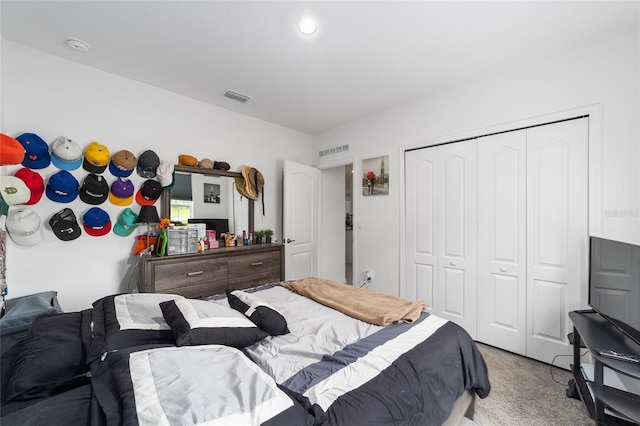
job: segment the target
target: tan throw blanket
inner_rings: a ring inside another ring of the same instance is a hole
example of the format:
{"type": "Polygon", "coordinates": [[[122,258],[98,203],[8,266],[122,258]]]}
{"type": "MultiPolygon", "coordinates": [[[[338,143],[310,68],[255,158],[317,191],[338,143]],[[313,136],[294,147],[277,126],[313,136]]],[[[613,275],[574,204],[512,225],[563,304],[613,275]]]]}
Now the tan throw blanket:
{"type": "Polygon", "coordinates": [[[283,282],[282,286],[297,293],[312,299],[322,304],[335,309],[345,314],[363,321],[383,326],[396,322],[412,323],[418,319],[422,311],[426,308],[426,304],[421,301],[414,302],[398,297],[377,292],[372,290],[355,287],[324,279],[311,277],[289,282],[283,282]]]}

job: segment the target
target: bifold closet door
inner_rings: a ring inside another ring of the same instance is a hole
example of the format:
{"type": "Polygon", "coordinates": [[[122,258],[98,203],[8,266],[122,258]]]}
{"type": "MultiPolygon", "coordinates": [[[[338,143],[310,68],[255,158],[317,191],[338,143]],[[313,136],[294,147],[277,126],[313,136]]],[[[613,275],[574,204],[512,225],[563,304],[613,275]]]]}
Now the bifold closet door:
{"type": "Polygon", "coordinates": [[[405,298],[424,300],[435,314],[461,325],[474,339],[476,334],[476,254],[476,168],[477,164],[476,145],[473,140],[405,152],[405,191],[406,196],[405,235],[405,298]]]}
{"type": "Polygon", "coordinates": [[[459,324],[475,339],[477,331],[477,216],[476,185],[477,153],[475,139],[438,146],[436,199],[437,255],[437,278],[434,288],[434,312],[439,316],[459,324]]]}
{"type": "Polygon", "coordinates": [[[516,353],[524,355],[526,350],[526,168],[527,161],[526,144],[526,130],[520,130],[477,139],[478,147],[478,340],[485,343],[516,353]]]}
{"type": "MultiPolygon", "coordinates": [[[[588,217],[588,117],[531,128],[527,130],[527,356],[550,363],[556,355],[572,353],[566,335],[573,330],[568,317],[568,312],[586,307],[587,289],[588,217]]],[[[562,358],[555,364],[567,366],[569,358],[562,358]]]]}
{"type": "Polygon", "coordinates": [[[437,148],[424,148],[405,153],[405,200],[406,204],[405,225],[405,290],[404,297],[411,300],[421,300],[427,303],[429,312],[433,310],[433,288],[436,278],[437,269],[436,256],[436,223],[435,198],[437,183],[437,148]]]}

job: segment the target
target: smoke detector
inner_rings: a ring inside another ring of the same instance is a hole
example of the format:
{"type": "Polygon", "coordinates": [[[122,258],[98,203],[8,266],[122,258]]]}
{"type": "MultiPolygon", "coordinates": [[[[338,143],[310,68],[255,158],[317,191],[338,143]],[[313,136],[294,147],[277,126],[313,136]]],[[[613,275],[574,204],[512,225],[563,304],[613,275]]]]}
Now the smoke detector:
{"type": "Polygon", "coordinates": [[[91,48],[90,44],[83,40],[73,37],[67,37],[66,39],[65,37],[65,42],[71,49],[82,52],[88,52],[91,48]]]}

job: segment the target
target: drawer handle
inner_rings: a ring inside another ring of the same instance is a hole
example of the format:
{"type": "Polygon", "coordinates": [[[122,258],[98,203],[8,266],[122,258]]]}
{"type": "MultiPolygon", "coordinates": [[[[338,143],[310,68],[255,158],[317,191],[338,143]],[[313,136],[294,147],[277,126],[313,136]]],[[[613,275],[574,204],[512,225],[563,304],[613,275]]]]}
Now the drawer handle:
{"type": "Polygon", "coordinates": [[[194,272],[188,272],[187,275],[190,276],[200,275],[203,274],[203,271],[196,271],[194,272]]]}
{"type": "Polygon", "coordinates": [[[261,261],[259,262],[255,262],[251,263],[251,266],[258,266],[263,264],[263,262],[261,261]]]}

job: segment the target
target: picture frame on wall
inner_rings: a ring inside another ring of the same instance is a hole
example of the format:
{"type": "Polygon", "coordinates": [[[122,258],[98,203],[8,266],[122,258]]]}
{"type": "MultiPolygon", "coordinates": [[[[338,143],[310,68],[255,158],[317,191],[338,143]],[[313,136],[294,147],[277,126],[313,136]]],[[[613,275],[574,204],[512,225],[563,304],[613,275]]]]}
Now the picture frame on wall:
{"type": "Polygon", "coordinates": [[[218,184],[204,183],[204,203],[211,203],[220,204],[221,200],[221,196],[220,185],[218,184]]]}
{"type": "Polygon", "coordinates": [[[364,196],[385,195],[389,195],[389,155],[362,160],[362,192],[364,196]]]}

